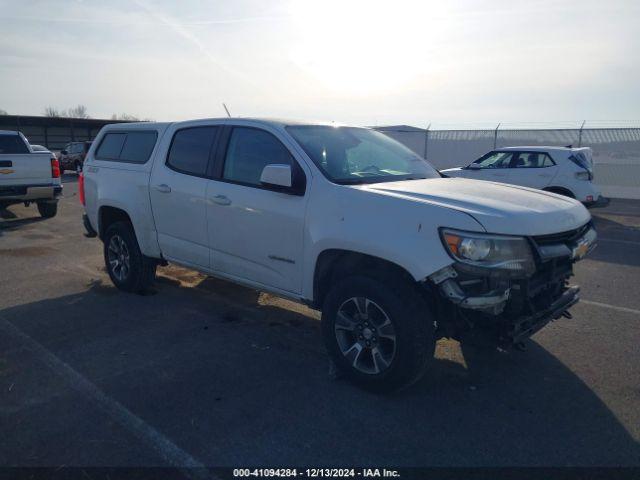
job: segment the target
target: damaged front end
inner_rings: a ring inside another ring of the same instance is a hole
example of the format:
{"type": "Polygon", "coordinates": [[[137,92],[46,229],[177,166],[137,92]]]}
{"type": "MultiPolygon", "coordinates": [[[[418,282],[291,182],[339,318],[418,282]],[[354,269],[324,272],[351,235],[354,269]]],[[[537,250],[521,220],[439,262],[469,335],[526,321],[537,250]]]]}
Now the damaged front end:
{"type": "Polygon", "coordinates": [[[441,232],[444,245],[456,262],[428,276],[428,286],[439,293],[437,304],[440,335],[464,340],[470,335],[487,339],[503,348],[518,344],[535,333],[551,321],[564,316],[570,317],[568,309],[579,301],[579,286],[569,286],[568,281],[573,274],[573,264],[595,248],[597,236],[591,222],[577,229],[557,234],[534,237],[512,237],[465,232],[445,229],[441,232]]]}

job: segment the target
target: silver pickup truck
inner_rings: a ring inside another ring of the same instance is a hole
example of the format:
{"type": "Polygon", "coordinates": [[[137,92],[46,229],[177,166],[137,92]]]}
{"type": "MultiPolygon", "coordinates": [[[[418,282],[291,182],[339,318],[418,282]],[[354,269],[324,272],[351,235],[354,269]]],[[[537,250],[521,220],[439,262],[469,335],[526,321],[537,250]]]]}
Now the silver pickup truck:
{"type": "Polygon", "coordinates": [[[27,206],[32,203],[36,203],[39,212],[43,217],[48,218],[55,216],[57,212],[58,198],[62,192],[59,164],[56,158],[50,151],[34,152],[25,137],[19,131],[0,131],[0,211],[13,204],[23,203],[27,206]]]}

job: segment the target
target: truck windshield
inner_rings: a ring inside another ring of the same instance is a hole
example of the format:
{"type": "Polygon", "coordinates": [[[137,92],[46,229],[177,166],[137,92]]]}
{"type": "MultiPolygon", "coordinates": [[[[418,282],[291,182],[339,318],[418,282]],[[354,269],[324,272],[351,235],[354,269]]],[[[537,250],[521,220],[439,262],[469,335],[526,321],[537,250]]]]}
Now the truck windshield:
{"type": "Polygon", "coordinates": [[[287,130],[294,138],[328,179],[335,183],[346,184],[376,183],[403,180],[439,178],[439,173],[425,160],[398,142],[377,131],[364,128],[311,125],[288,126],[287,130]]]}

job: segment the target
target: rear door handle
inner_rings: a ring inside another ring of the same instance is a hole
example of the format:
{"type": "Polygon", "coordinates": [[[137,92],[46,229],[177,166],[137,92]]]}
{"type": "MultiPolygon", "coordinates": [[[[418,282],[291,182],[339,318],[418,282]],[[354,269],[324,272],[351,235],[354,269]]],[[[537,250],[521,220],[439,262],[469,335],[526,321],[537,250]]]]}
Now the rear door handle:
{"type": "Polygon", "coordinates": [[[170,193],[171,191],[171,187],[165,184],[155,185],[156,190],[157,190],[162,193],[170,193]]]}
{"type": "Polygon", "coordinates": [[[224,195],[217,195],[213,197],[213,201],[217,204],[221,205],[226,206],[230,205],[232,203],[230,199],[224,195]]]}

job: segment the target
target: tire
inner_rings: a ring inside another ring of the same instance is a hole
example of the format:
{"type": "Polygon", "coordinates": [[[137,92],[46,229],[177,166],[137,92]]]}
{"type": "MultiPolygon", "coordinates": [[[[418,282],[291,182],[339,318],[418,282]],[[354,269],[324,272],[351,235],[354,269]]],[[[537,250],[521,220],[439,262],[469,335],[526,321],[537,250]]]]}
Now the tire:
{"type": "Polygon", "coordinates": [[[37,202],[37,208],[40,214],[44,218],[51,218],[57,215],[58,201],[52,202],[37,202]]]}
{"type": "Polygon", "coordinates": [[[557,187],[549,187],[551,188],[546,188],[545,191],[546,191],[564,196],[575,199],[575,195],[570,191],[566,189],[557,187]]]}
{"type": "Polygon", "coordinates": [[[385,281],[369,276],[352,276],[339,281],[329,292],[324,303],[322,314],[322,332],[326,347],[337,368],[346,378],[366,389],[378,392],[394,391],[412,384],[422,376],[435,351],[435,337],[433,317],[424,299],[415,286],[408,281],[385,281]]]}
{"type": "Polygon", "coordinates": [[[108,227],[104,237],[104,258],[107,271],[114,285],[120,290],[132,293],[144,293],[150,289],[155,279],[157,262],[151,258],[144,256],[141,252],[131,224],[127,222],[116,222],[108,227]]]}

